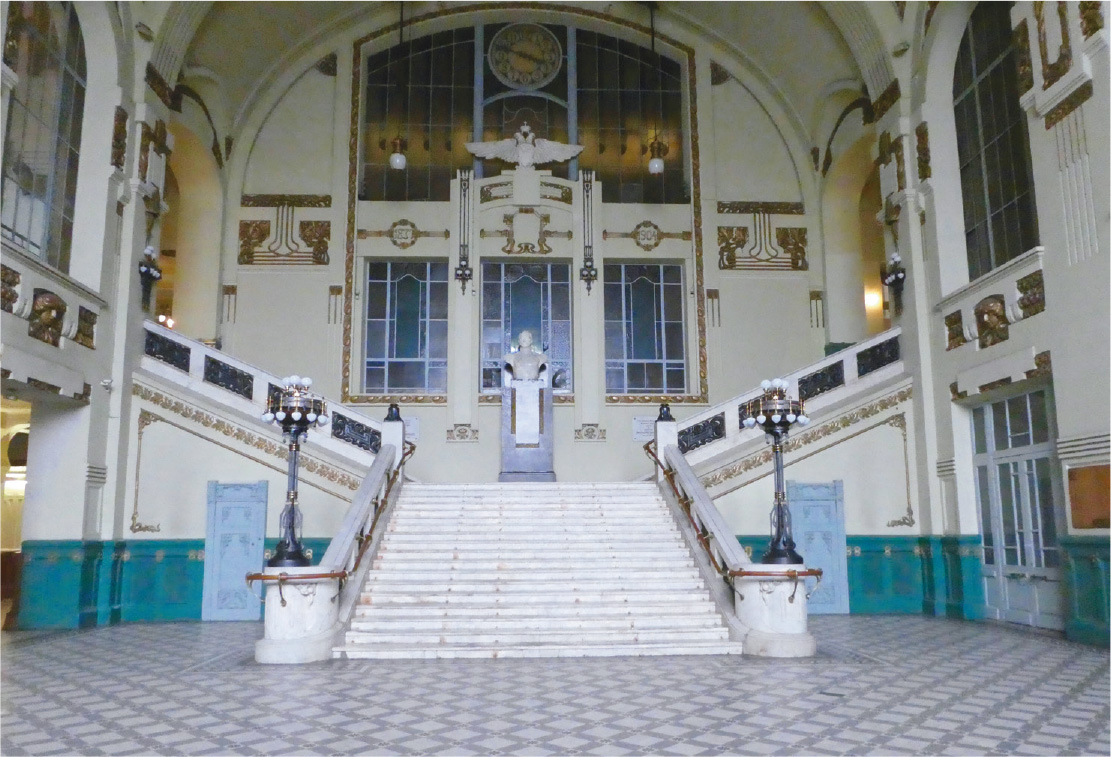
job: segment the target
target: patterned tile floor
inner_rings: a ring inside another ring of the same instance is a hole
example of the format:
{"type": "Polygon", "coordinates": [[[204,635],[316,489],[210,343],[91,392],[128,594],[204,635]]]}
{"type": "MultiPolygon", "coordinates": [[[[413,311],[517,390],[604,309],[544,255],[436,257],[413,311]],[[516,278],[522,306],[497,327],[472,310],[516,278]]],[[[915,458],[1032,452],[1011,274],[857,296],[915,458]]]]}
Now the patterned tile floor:
{"type": "Polygon", "coordinates": [[[811,618],[819,655],[806,661],[779,661],[728,656],[595,659],[331,662],[289,667],[259,666],[252,661],[253,641],[261,635],[260,623],[134,624],[72,632],[4,632],[1,645],[0,752],[6,755],[235,754],[671,755],[926,754],[1109,755],[1109,652],[1010,627],[913,616],[824,616],[811,618]]]}

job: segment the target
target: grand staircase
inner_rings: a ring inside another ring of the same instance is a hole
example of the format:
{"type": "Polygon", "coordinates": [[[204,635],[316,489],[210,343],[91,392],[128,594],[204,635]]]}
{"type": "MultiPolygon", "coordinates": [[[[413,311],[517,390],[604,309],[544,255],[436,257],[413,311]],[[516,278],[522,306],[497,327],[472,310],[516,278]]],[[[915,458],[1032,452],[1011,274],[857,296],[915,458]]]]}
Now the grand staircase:
{"type": "Polygon", "coordinates": [[[733,642],[684,541],[654,483],[433,485],[405,484],[365,584],[343,645],[333,655],[354,658],[429,658],[740,654],[740,642],[733,642]]]}

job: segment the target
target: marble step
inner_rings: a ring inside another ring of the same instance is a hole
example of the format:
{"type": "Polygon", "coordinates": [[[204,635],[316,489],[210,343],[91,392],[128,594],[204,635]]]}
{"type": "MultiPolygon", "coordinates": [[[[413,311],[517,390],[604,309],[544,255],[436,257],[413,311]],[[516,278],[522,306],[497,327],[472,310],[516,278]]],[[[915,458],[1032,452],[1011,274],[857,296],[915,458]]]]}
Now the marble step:
{"type": "Polygon", "coordinates": [[[642,642],[587,645],[574,643],[562,644],[512,645],[498,644],[415,647],[407,644],[364,644],[339,646],[333,652],[333,656],[355,659],[485,659],[598,657],[742,654],[741,643],[724,641],[688,641],[684,642],[642,642]]]}
{"type": "Polygon", "coordinates": [[[598,630],[580,629],[564,631],[523,631],[485,632],[480,631],[428,632],[409,631],[397,632],[378,631],[374,632],[349,631],[346,640],[347,645],[366,644],[401,644],[424,645],[475,644],[535,644],[539,643],[573,645],[578,644],[701,641],[728,641],[728,630],[721,624],[717,628],[663,629],[626,629],[598,630]]]}
{"type": "MultiPolygon", "coordinates": [[[[674,526],[668,523],[638,522],[627,524],[589,524],[573,520],[562,523],[550,523],[540,524],[525,522],[508,522],[497,525],[481,525],[464,520],[452,525],[444,524],[440,527],[462,534],[474,534],[479,535],[499,533],[513,533],[523,535],[531,535],[540,541],[553,533],[580,534],[596,533],[601,534],[617,531],[630,534],[661,534],[678,533],[674,526]]],[[[387,528],[387,533],[405,533],[417,529],[424,534],[433,535],[437,533],[435,526],[412,524],[397,524],[391,521],[387,528]]]]}
{"type": "Polygon", "coordinates": [[[561,604],[508,605],[504,603],[449,603],[378,605],[356,605],[355,618],[410,619],[439,619],[466,618],[491,615],[504,618],[557,618],[588,617],[602,619],[681,615],[686,617],[705,616],[718,618],[717,610],[702,599],[684,599],[685,594],[670,601],[652,601],[648,598],[635,602],[600,600],[596,602],[561,604]]]}
{"type": "Polygon", "coordinates": [[[580,557],[573,555],[560,555],[541,560],[529,558],[452,559],[436,558],[418,554],[407,556],[386,553],[378,555],[373,564],[375,569],[394,571],[414,571],[419,572],[449,569],[453,571],[489,571],[530,573],[536,570],[547,571],[574,568],[581,569],[658,570],[694,567],[694,562],[690,555],[667,553],[655,557],[630,554],[623,556],[592,555],[580,557]]]}
{"type": "Polygon", "coordinates": [[[438,560],[482,560],[525,559],[538,561],[586,559],[635,555],[649,556],[671,554],[690,554],[683,544],[681,550],[677,540],[654,542],[624,542],[601,546],[594,542],[575,548],[551,549],[546,543],[522,542],[516,547],[505,546],[501,543],[490,543],[476,544],[465,547],[433,546],[410,542],[389,542],[385,540],[378,552],[379,557],[392,556],[438,560]]]}
{"type": "Polygon", "coordinates": [[[432,607],[454,606],[526,607],[549,605],[555,607],[590,607],[607,605],[632,607],[646,606],[655,602],[683,602],[696,599],[709,603],[709,591],[703,586],[697,587],[685,587],[678,589],[613,588],[568,590],[564,587],[561,591],[542,594],[530,592],[503,592],[491,591],[479,593],[452,592],[434,593],[406,590],[410,587],[378,588],[373,591],[363,591],[359,598],[359,607],[427,606],[432,607]]]}
{"type": "Polygon", "coordinates": [[[580,630],[589,633],[626,630],[650,630],[654,631],[715,628],[723,627],[720,618],[707,615],[689,616],[674,615],[615,618],[575,617],[548,617],[510,618],[478,615],[465,617],[415,619],[411,618],[386,618],[358,616],[353,620],[349,630],[353,633],[430,633],[435,632],[489,634],[504,632],[567,633],[580,630]]]}
{"type": "Polygon", "coordinates": [[[547,585],[553,582],[574,582],[575,586],[608,582],[623,584],[634,583],[643,583],[655,586],[673,581],[677,583],[701,578],[697,568],[691,566],[672,569],[642,569],[622,571],[607,567],[597,568],[556,568],[537,567],[529,570],[463,569],[437,568],[421,570],[385,570],[373,571],[368,574],[367,587],[389,584],[434,584],[438,582],[449,582],[453,587],[463,583],[470,584],[491,582],[500,587],[513,586],[547,585]]]}

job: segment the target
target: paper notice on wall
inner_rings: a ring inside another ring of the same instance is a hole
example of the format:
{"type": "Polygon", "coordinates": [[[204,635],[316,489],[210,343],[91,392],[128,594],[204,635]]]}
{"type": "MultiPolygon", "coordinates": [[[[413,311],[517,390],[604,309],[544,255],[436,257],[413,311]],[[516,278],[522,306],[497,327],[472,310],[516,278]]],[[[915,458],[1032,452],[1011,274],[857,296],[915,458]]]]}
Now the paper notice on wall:
{"type": "Polygon", "coordinates": [[[420,431],[420,419],[412,416],[403,418],[406,440],[415,443],[419,441],[420,431]]]}
{"type": "Polygon", "coordinates": [[[635,416],[632,421],[632,432],[633,440],[637,442],[645,442],[654,440],[655,436],[655,426],[656,416],[635,416]]]}

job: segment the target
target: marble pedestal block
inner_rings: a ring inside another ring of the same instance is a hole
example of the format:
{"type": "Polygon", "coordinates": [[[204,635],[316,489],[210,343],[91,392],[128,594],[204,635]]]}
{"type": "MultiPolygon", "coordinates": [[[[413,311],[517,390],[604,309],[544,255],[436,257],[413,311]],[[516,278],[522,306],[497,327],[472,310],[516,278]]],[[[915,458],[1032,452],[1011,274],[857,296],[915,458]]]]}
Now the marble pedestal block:
{"type": "Polygon", "coordinates": [[[322,569],[316,566],[300,567],[266,567],[264,571],[267,575],[287,574],[288,579],[280,588],[277,582],[267,582],[265,586],[264,638],[255,643],[255,658],[257,662],[268,664],[294,664],[330,659],[338,630],[338,580],[334,578],[312,579],[298,579],[299,574],[319,574],[322,569]]]}
{"type": "Polygon", "coordinates": [[[502,482],[551,482],[556,481],[553,466],[554,441],[553,437],[552,388],[545,386],[543,380],[528,380],[514,379],[502,388],[501,472],[498,480],[502,482]]]}
{"type": "Polygon", "coordinates": [[[736,614],[741,623],[751,629],[743,641],[745,654],[772,657],[812,657],[816,651],[816,639],[808,632],[807,611],[807,587],[803,578],[791,579],[787,572],[806,570],[804,565],[757,564],[749,566],[753,571],[784,573],[782,578],[747,576],[735,578],[736,614]]]}

